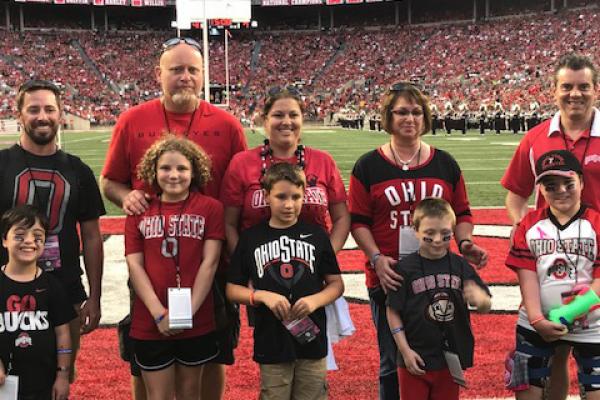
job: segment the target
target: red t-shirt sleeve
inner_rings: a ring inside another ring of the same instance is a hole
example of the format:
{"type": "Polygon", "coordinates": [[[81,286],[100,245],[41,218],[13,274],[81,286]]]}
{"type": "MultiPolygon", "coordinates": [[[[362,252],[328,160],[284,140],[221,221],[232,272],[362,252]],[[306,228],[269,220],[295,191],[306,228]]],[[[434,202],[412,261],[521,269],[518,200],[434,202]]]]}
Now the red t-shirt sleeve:
{"type": "Polygon", "coordinates": [[[127,114],[120,117],[115,125],[107,153],[103,169],[101,175],[111,180],[121,183],[131,183],[130,168],[130,158],[127,133],[127,114]]]}
{"type": "Polygon", "coordinates": [[[526,135],[520,143],[515,152],[501,180],[501,185],[508,190],[524,198],[528,198],[531,194],[535,186],[535,177],[532,171],[530,157],[531,145],[526,135]]]}
{"type": "Polygon", "coordinates": [[[510,248],[509,253],[504,264],[509,268],[515,270],[521,268],[536,271],[536,260],[534,256],[531,252],[527,244],[526,237],[525,218],[517,227],[513,239],[513,243],[510,248]]]}
{"type": "Polygon", "coordinates": [[[345,187],[338,168],[335,162],[331,156],[327,154],[328,171],[329,171],[327,184],[328,192],[327,194],[329,203],[333,204],[345,202],[347,199],[345,187]]]}
{"type": "Polygon", "coordinates": [[[225,240],[224,216],[223,205],[218,201],[210,198],[210,205],[207,209],[207,219],[205,227],[205,240],[225,240]]]}
{"type": "Polygon", "coordinates": [[[242,125],[234,117],[234,122],[231,126],[231,154],[236,154],[243,151],[247,150],[248,148],[245,134],[244,133],[242,125]]]}
{"type": "Polygon", "coordinates": [[[144,239],[141,233],[138,228],[139,221],[139,217],[135,216],[127,216],[125,223],[125,255],[140,253],[144,251],[144,239]]]}
{"type": "Polygon", "coordinates": [[[243,170],[243,166],[241,165],[239,156],[234,156],[227,169],[222,182],[220,193],[220,199],[224,206],[233,206],[242,207],[244,199],[243,179],[241,173],[243,170]]]}

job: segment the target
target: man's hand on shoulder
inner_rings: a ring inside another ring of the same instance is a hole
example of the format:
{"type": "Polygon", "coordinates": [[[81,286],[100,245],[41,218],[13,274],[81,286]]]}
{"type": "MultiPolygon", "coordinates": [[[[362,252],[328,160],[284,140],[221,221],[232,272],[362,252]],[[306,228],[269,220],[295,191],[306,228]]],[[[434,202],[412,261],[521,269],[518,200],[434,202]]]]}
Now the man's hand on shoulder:
{"type": "Polygon", "coordinates": [[[123,204],[122,208],[124,212],[128,215],[139,215],[143,213],[149,206],[149,202],[151,198],[151,195],[141,190],[133,190],[127,194],[123,200],[123,204]]]}

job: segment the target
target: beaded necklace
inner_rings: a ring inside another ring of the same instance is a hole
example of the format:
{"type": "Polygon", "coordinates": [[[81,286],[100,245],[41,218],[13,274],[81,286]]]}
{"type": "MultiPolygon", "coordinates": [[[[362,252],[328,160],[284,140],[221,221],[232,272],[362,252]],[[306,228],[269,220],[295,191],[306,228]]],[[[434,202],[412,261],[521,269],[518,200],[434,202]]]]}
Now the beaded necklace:
{"type": "MultiPolygon", "coordinates": [[[[260,152],[261,164],[261,174],[260,181],[263,178],[267,170],[267,156],[269,160],[269,166],[274,164],[273,153],[272,149],[270,146],[269,139],[265,139],[262,147],[260,152]]],[[[305,166],[305,146],[300,143],[294,153],[297,160],[297,164],[303,171],[305,166]]]]}

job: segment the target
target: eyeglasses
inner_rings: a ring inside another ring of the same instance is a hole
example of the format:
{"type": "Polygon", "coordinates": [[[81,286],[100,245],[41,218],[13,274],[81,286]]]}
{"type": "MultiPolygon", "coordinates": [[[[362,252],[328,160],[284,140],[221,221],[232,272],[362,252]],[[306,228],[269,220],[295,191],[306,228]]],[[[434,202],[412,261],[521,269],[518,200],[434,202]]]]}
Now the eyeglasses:
{"type": "Polygon", "coordinates": [[[407,109],[398,109],[396,110],[392,110],[390,111],[391,113],[400,117],[407,117],[411,114],[415,119],[423,116],[423,111],[420,109],[413,109],[412,111],[407,109]]]}
{"type": "Polygon", "coordinates": [[[404,82],[399,82],[392,85],[391,86],[389,90],[393,92],[403,91],[408,90],[415,89],[419,91],[422,91],[422,87],[420,85],[410,82],[402,81],[404,82]]]}
{"type": "Polygon", "coordinates": [[[50,81],[46,80],[30,80],[20,85],[18,92],[27,92],[39,90],[48,90],[52,91],[56,95],[60,95],[60,90],[57,85],[50,81]]]}
{"type": "MultiPolygon", "coordinates": [[[[425,243],[431,243],[435,241],[434,237],[424,236],[422,238],[425,243]]],[[[448,235],[444,235],[441,237],[443,242],[448,242],[451,240],[452,236],[452,234],[446,234],[448,235]]]]}
{"type": "Polygon", "coordinates": [[[199,42],[194,39],[187,37],[177,37],[166,40],[162,45],[162,50],[161,54],[175,46],[181,43],[188,44],[196,49],[200,52],[202,52],[202,46],[199,42]]]}
{"type": "Polygon", "coordinates": [[[300,92],[296,87],[292,85],[289,85],[284,87],[276,86],[275,86],[269,89],[267,93],[269,97],[275,96],[281,93],[286,92],[294,96],[300,97],[300,92]]]}

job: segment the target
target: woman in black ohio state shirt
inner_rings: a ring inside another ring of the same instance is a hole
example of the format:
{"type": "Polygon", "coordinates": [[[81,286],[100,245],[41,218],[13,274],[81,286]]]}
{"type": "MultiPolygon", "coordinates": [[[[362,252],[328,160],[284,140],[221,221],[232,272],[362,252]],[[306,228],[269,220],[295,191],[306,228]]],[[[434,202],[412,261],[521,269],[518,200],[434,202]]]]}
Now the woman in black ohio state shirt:
{"type": "Polygon", "coordinates": [[[472,242],[473,223],[464,179],[457,163],[449,153],[436,149],[422,141],[422,136],[431,129],[432,121],[428,100],[414,84],[402,82],[393,85],[385,94],[382,100],[381,115],[383,129],[390,135],[390,142],[361,156],[354,166],[350,180],[349,201],[352,234],[361,249],[367,257],[366,282],[369,292],[372,314],[376,326],[380,357],[380,399],[399,399],[399,387],[396,361],[397,350],[386,319],[385,310],[385,292],[398,286],[401,278],[391,268],[399,258],[419,250],[412,226],[412,213],[419,201],[426,197],[441,197],[450,203],[457,217],[457,223],[454,234],[460,251],[468,261],[482,267],[487,261],[487,253],[472,242]]]}

